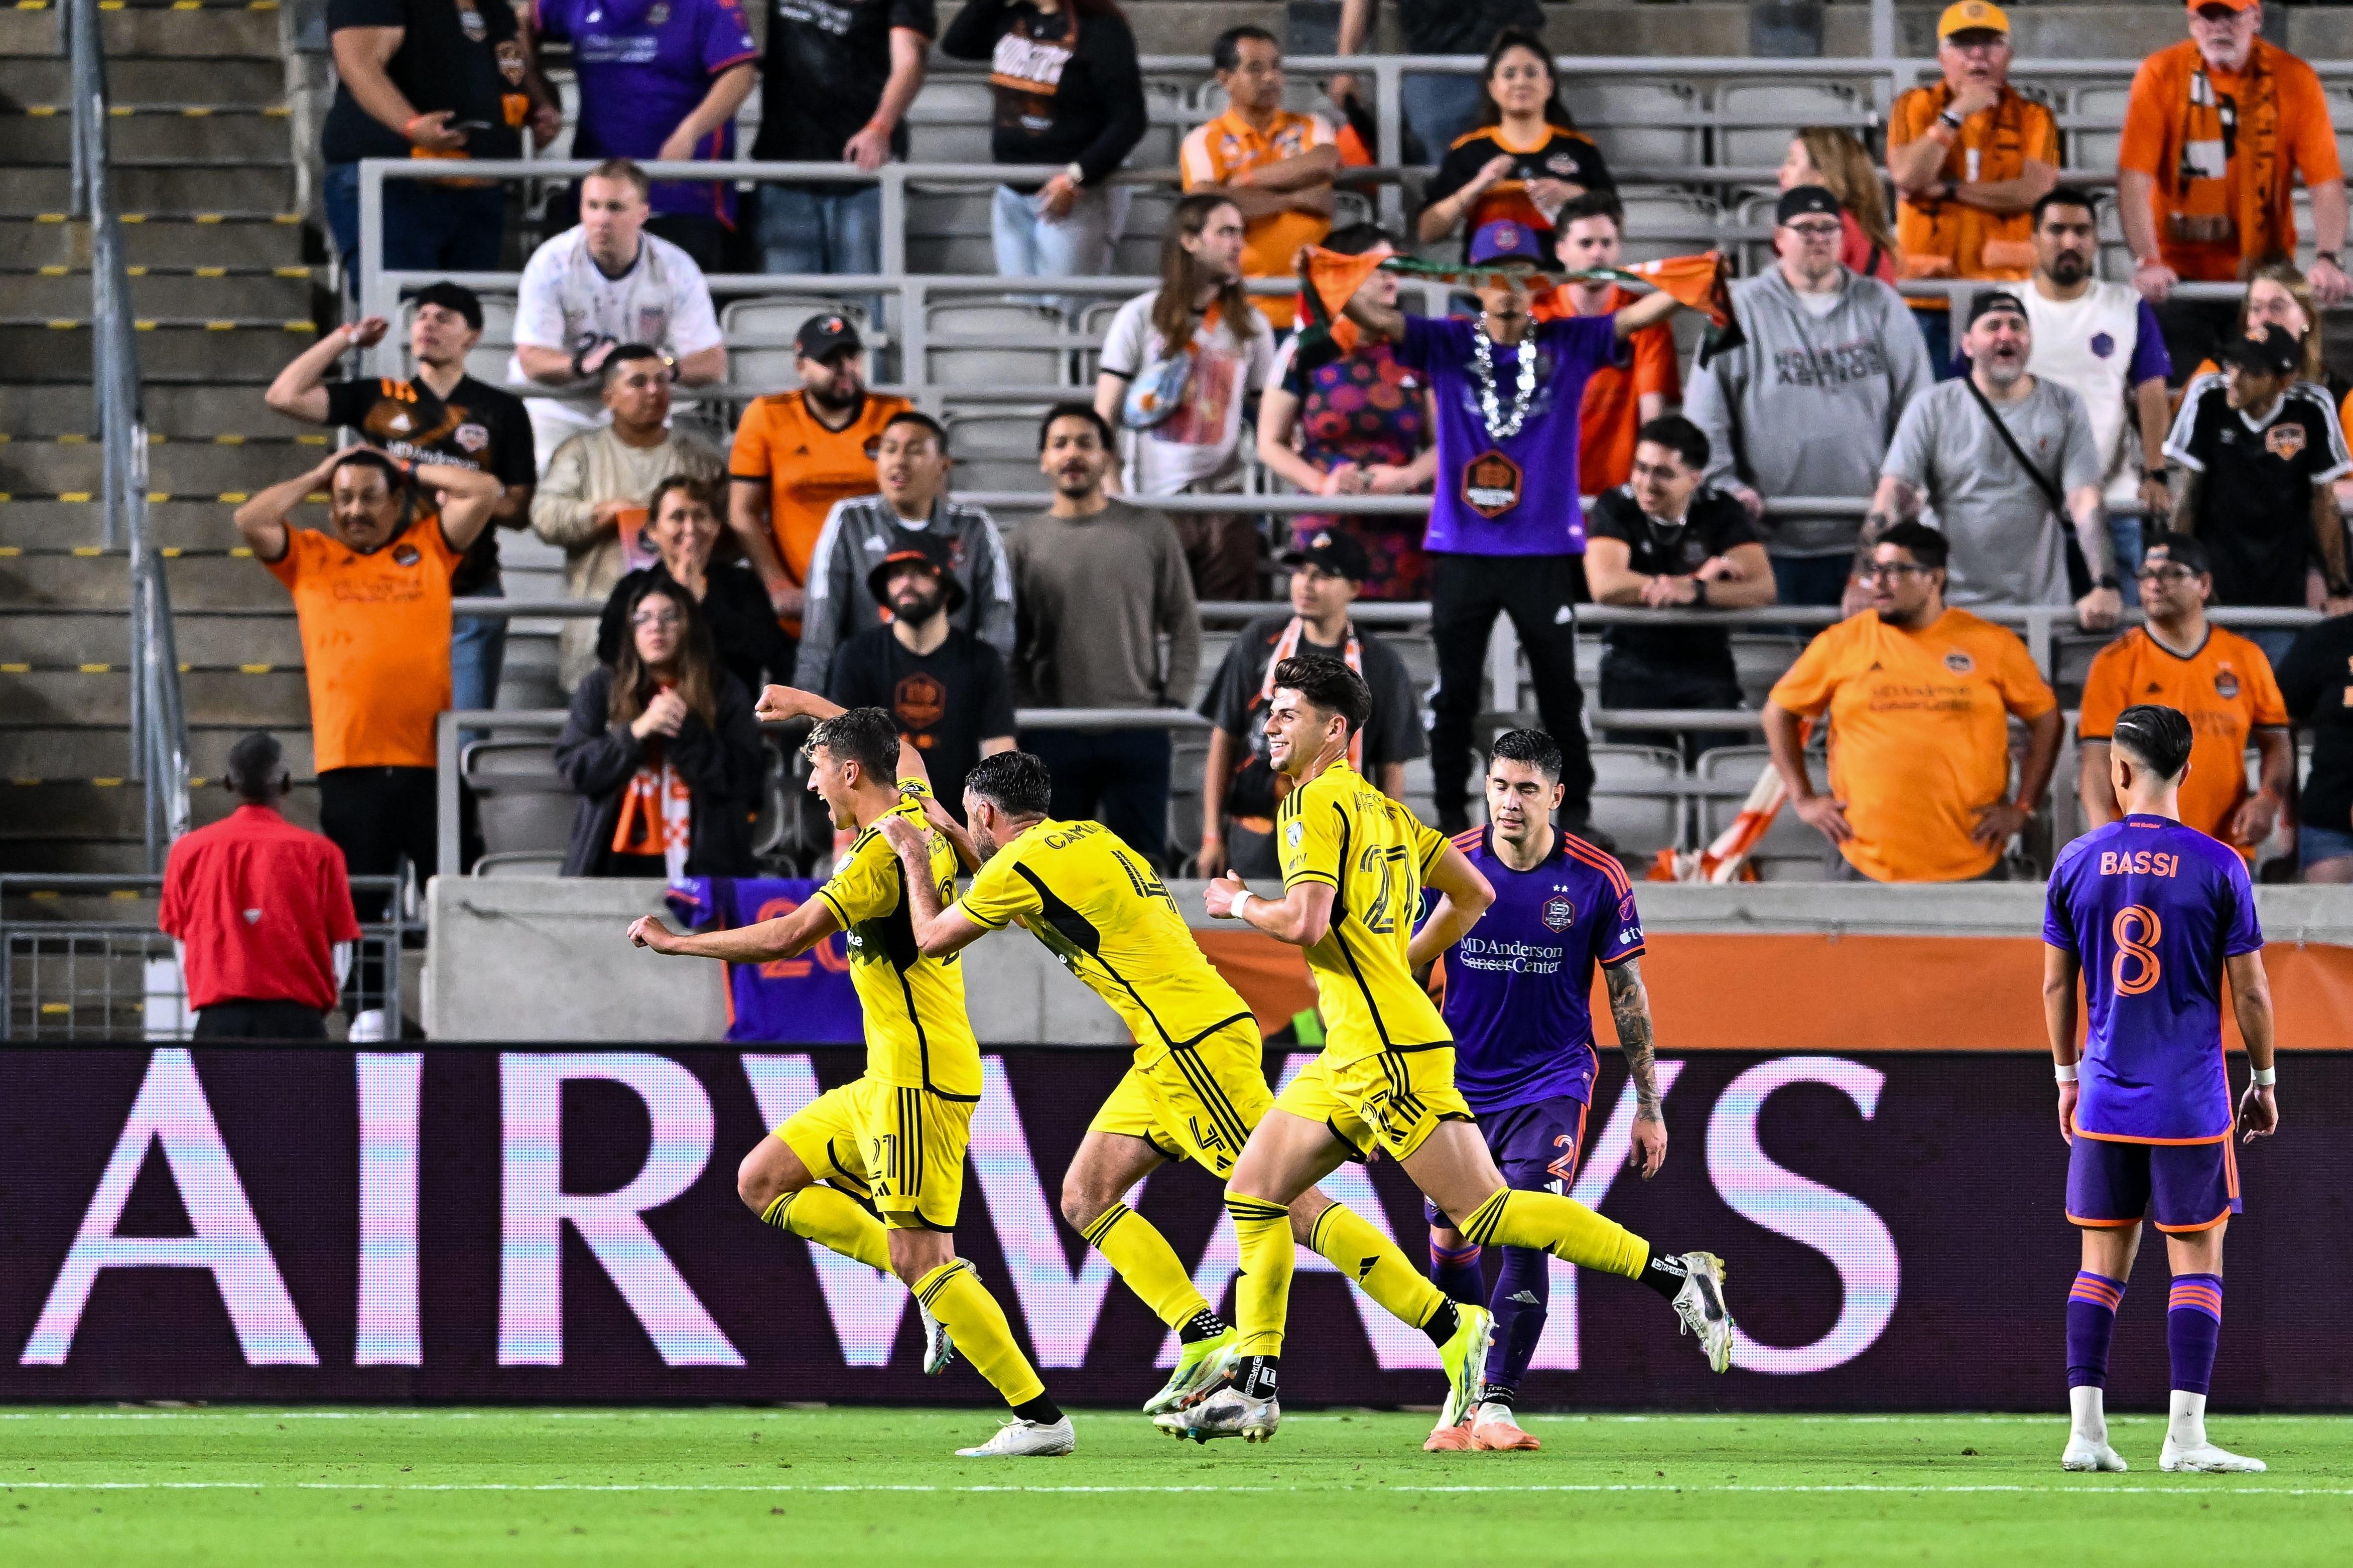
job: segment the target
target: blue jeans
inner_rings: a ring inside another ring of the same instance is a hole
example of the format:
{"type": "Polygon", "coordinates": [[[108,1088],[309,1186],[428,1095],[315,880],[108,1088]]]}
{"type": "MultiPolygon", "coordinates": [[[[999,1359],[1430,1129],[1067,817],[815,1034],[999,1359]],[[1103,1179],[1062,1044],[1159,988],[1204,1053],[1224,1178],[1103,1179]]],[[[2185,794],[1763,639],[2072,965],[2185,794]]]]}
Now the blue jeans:
{"type": "Polygon", "coordinates": [[[2341,829],[2306,823],[2298,826],[2298,854],[2300,868],[2306,870],[2329,860],[2353,857],[2353,834],[2341,829]]]}
{"type": "MultiPolygon", "coordinates": [[[[1776,583],[1778,602],[1783,605],[1834,606],[1841,605],[1852,563],[1852,555],[1795,557],[1774,554],[1768,558],[1776,583]]],[[[1808,635],[1820,628],[1807,628],[1808,635]]]]}
{"type": "MultiPolygon", "coordinates": [[[[1098,186],[1081,191],[1069,213],[1060,219],[1048,219],[1037,210],[1037,195],[997,186],[992,207],[992,237],[998,274],[1008,277],[1088,277],[1108,273],[1112,250],[1124,226],[1130,197],[1126,187],[1098,186]]],[[[1061,300],[1064,310],[1075,311],[1088,301],[1082,298],[1061,300]]]]}
{"type": "Polygon", "coordinates": [[[1478,112],[1482,89],[1478,76],[1468,74],[1408,74],[1401,79],[1400,99],[1406,126],[1423,147],[1423,162],[1433,163],[1442,161],[1454,140],[1471,129],[1478,112]]]}
{"type": "Polygon", "coordinates": [[[782,185],[765,185],[760,189],[758,235],[765,273],[783,275],[871,274],[880,270],[881,200],[879,185],[844,185],[818,193],[782,185]]]}
{"type": "MultiPolygon", "coordinates": [[[[506,617],[455,616],[451,644],[452,708],[458,710],[495,709],[501,673],[508,626],[506,617]]],[[[503,597],[502,584],[495,577],[468,596],[503,597]]],[[[483,731],[461,731],[461,744],[485,738],[483,731]]]]}
{"type": "MultiPolygon", "coordinates": [[[[389,270],[490,271],[499,268],[506,205],[503,187],[458,188],[405,179],[384,182],[383,265],[389,270]]],[[[321,192],[331,235],[345,267],[347,289],[356,293],[359,237],[359,183],[356,164],[336,164],[326,168],[321,192]]]]}
{"type": "Polygon", "coordinates": [[[2107,523],[2124,606],[2129,611],[2139,605],[2137,574],[2145,553],[2145,520],[2141,517],[2111,514],[2107,523]]]}
{"type": "Polygon", "coordinates": [[[1933,311],[1916,310],[1913,313],[1927,351],[1934,379],[1939,381],[1952,379],[1962,373],[1954,359],[1954,348],[1951,339],[1951,316],[1949,310],[1940,308],[1933,311]]]}
{"type": "Polygon", "coordinates": [[[2298,634],[2295,627],[2247,627],[2242,634],[2263,649],[2274,670],[2284,662],[2298,634]]]}

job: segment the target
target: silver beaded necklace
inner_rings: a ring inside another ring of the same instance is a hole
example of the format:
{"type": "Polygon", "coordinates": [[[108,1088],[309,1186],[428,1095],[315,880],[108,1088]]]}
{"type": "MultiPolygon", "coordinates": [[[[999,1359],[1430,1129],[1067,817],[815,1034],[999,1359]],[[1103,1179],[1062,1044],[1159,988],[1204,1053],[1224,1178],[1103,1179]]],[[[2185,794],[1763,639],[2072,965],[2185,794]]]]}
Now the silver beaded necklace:
{"type": "Polygon", "coordinates": [[[1533,335],[1522,344],[1517,358],[1516,388],[1507,413],[1497,395],[1493,343],[1485,331],[1483,317],[1472,323],[1474,353],[1471,368],[1478,387],[1479,405],[1484,424],[1493,440],[1509,440],[1519,433],[1533,405],[1537,378],[1536,353],[1533,335]]]}

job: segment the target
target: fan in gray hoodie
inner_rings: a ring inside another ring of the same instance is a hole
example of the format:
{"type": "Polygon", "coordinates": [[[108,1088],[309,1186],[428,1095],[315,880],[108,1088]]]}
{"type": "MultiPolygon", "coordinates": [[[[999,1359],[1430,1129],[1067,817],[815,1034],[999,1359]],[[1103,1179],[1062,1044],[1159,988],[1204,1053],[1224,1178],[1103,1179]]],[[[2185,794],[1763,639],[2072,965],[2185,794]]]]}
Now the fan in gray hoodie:
{"type": "MultiPolygon", "coordinates": [[[[1746,343],[1716,356],[1694,377],[1683,410],[1707,435],[1714,456],[1705,479],[1757,509],[1757,497],[1850,497],[1867,502],[1875,489],[1883,460],[1907,404],[1935,380],[1924,340],[1899,292],[1883,281],[1857,275],[1839,263],[1840,204],[1821,186],[1799,186],[1784,193],[1777,213],[1777,267],[1733,287],[1729,296],[1746,343]]],[[[1862,520],[1855,517],[1771,520],[1763,530],[1770,555],[1782,558],[1849,558],[1855,548],[1862,520]]]]}

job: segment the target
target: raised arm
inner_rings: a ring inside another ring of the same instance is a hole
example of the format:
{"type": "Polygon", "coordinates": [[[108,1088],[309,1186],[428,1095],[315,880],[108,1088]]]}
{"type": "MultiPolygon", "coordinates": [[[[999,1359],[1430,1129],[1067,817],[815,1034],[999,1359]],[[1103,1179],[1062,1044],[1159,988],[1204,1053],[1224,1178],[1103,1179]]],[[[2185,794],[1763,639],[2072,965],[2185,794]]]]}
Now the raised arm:
{"type": "Polygon", "coordinates": [[[1618,1037],[1638,1097],[1630,1160],[1645,1181],[1656,1174],[1666,1155],[1668,1137],[1663,1119],[1662,1096],[1657,1084],[1652,1021],[1638,955],[1603,969],[1618,1037]]]}
{"type": "Polygon", "coordinates": [[[1344,307],[1345,313],[1361,328],[1393,342],[1404,337],[1406,313],[1394,304],[1383,305],[1365,298],[1361,292],[1351,297],[1344,307]]]}
{"type": "Polygon", "coordinates": [[[474,542],[505,497],[505,486],[494,476],[478,469],[438,463],[416,465],[410,471],[410,482],[440,492],[439,514],[442,535],[452,549],[462,553],[474,542]]]}
{"type": "Polygon", "coordinates": [[[1639,331],[1666,321],[1680,310],[1688,309],[1680,300],[1662,290],[1656,290],[1613,312],[1613,324],[1616,339],[1622,343],[1639,331]]]}
{"type": "Polygon", "coordinates": [[[1410,941],[1408,956],[1409,968],[1417,971],[1456,944],[1494,901],[1494,889],[1485,878],[1455,846],[1449,844],[1430,873],[1426,885],[1441,895],[1430,914],[1410,941]]]}
{"type": "Polygon", "coordinates": [[[796,958],[808,952],[839,928],[832,910],[823,898],[811,897],[786,915],[748,926],[705,933],[672,933],[657,916],[643,916],[630,925],[627,934],[632,945],[671,956],[706,957],[736,963],[763,963],[796,958]]]}
{"type": "Polygon", "coordinates": [[[367,349],[383,340],[389,326],[385,318],[372,316],[356,322],[342,324],[327,331],[280,372],[263,395],[272,411],[312,424],[324,424],[330,416],[329,400],[323,384],[337,361],[348,349],[367,349]]]}
{"type": "Polygon", "coordinates": [[[238,508],[232,520],[240,534],[260,562],[273,562],[284,556],[289,542],[288,517],[316,489],[327,483],[343,455],[339,452],[328,456],[311,469],[261,490],[238,508]]]}

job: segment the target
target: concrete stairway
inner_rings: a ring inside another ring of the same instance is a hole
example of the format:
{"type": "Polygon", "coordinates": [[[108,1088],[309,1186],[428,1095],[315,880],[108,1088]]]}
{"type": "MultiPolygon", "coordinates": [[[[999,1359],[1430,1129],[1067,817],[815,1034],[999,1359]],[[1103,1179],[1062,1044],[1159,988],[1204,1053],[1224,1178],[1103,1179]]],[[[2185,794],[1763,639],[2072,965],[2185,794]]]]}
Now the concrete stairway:
{"type": "MultiPolygon", "coordinates": [[[[189,726],[197,822],[222,816],[228,801],[213,784],[237,734],[264,725],[285,734],[298,781],[295,816],[314,818],[301,650],[285,592],[240,549],[230,513],[243,497],[312,459],[327,436],[297,428],[266,410],[259,390],[309,337],[324,272],[307,264],[279,11],[273,3],[145,5],[100,0],[108,62],[114,193],[122,216],[150,436],[150,521],[167,556],[189,726]]],[[[19,7],[0,19],[0,870],[127,871],[141,868],[140,802],[128,773],[128,562],[103,548],[100,454],[91,395],[90,233],[69,220],[69,71],[57,51],[56,11],[19,7]]]]}

